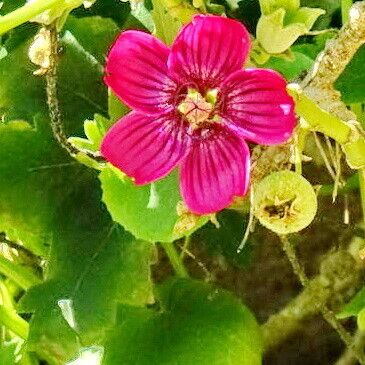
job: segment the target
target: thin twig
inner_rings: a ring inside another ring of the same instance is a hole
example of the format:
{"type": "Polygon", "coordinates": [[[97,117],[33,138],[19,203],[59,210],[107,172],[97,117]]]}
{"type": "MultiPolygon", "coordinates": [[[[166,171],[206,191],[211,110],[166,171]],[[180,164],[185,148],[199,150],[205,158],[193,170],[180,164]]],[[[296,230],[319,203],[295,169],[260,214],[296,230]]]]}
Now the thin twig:
{"type": "Polygon", "coordinates": [[[183,278],[188,278],[189,276],[188,272],[185,267],[183,261],[180,257],[177,251],[173,242],[162,242],[160,243],[169,259],[170,263],[174,270],[177,276],[183,278]]]}
{"type": "Polygon", "coordinates": [[[187,251],[191,241],[191,235],[187,235],[184,240],[184,244],[181,246],[180,244],[181,251],[180,255],[180,259],[183,260],[186,252],[187,251]]]}
{"type": "MultiPolygon", "coordinates": [[[[355,346],[351,335],[338,320],[335,315],[327,306],[320,303],[314,302],[314,305],[318,307],[322,314],[324,318],[333,328],[339,335],[343,341],[346,345],[348,349],[350,349],[361,365],[365,365],[365,356],[363,352],[358,350],[355,346]]],[[[287,257],[290,262],[294,272],[298,278],[304,288],[306,288],[309,286],[310,282],[303,269],[296,255],[295,249],[289,240],[287,236],[280,236],[284,251],[287,257]]]]}
{"type": "Polygon", "coordinates": [[[341,158],[342,156],[339,143],[335,142],[335,146],[336,166],[336,179],[334,183],[334,190],[332,196],[333,203],[336,199],[338,194],[338,190],[344,186],[344,184],[343,180],[341,176],[342,171],[341,168],[341,158]]]}
{"type": "Polygon", "coordinates": [[[50,52],[49,67],[46,74],[46,81],[47,103],[48,105],[52,131],[55,138],[58,142],[70,155],[74,157],[80,153],[84,154],[99,163],[104,161],[103,157],[96,153],[89,151],[77,148],[69,142],[64,129],[62,118],[57,95],[57,77],[58,55],[59,52],[58,35],[55,25],[49,25],[50,39],[50,52]]]}
{"type": "Polygon", "coordinates": [[[330,158],[332,164],[335,169],[337,168],[337,162],[334,150],[331,142],[329,137],[325,135],[324,134],[325,143],[326,143],[330,158]]]}
{"type": "Polygon", "coordinates": [[[193,259],[202,270],[204,273],[206,277],[206,281],[211,281],[212,275],[204,264],[204,263],[199,260],[187,247],[180,245],[179,246],[181,250],[181,253],[183,253],[187,256],[193,259]]]}

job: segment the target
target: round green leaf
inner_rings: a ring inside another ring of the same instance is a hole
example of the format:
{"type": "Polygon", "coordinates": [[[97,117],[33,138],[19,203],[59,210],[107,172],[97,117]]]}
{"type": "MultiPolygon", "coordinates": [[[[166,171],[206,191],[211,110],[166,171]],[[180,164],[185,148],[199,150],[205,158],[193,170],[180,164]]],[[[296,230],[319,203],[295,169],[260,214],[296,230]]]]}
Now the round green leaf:
{"type": "Polygon", "coordinates": [[[174,279],[163,286],[160,291],[160,304],[163,309],[158,312],[154,310],[123,307],[120,311],[118,324],[110,335],[106,345],[103,365],[120,365],[124,364],[143,365],[184,365],[188,364],[201,365],[261,365],[262,347],[259,327],[250,311],[228,292],[213,287],[205,283],[184,279],[174,279]]]}
{"type": "Polygon", "coordinates": [[[177,205],[182,199],[179,192],[178,175],[176,171],[165,178],[152,184],[143,186],[137,186],[127,177],[119,173],[113,168],[106,168],[101,173],[99,177],[102,184],[103,196],[103,200],[114,220],[119,223],[127,230],[131,232],[137,238],[153,242],[159,241],[166,242],[174,241],[186,234],[190,233],[203,225],[209,219],[206,217],[196,217],[196,223],[194,227],[183,232],[176,232],[175,227],[180,218],[177,213],[177,205]]]}

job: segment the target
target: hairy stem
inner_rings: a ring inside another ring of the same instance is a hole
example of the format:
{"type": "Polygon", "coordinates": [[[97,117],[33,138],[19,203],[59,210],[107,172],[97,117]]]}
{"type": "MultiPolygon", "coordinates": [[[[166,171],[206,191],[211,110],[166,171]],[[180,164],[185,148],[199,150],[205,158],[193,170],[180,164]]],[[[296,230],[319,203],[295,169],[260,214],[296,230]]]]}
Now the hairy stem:
{"type": "Polygon", "coordinates": [[[320,307],[327,304],[334,308],[342,308],[345,303],[352,298],[357,289],[362,285],[362,275],[363,267],[356,265],[355,259],[348,251],[340,249],[336,251],[331,251],[325,255],[321,262],[319,274],[310,280],[308,285],[280,311],[270,316],[266,323],[262,325],[265,348],[268,350],[277,346],[302,327],[305,320],[315,315],[320,313],[320,307]],[[317,302],[317,306],[312,304],[317,302]]]}
{"type": "MultiPolygon", "coordinates": [[[[351,350],[347,349],[346,350],[342,355],[337,361],[334,365],[355,365],[357,364],[357,360],[354,356],[351,350]]],[[[364,348],[365,340],[365,332],[360,330],[359,330],[355,333],[354,338],[354,347],[360,351],[364,348]]]]}
{"type": "Polygon", "coordinates": [[[179,277],[187,278],[189,276],[185,267],[179,255],[176,250],[174,245],[172,242],[168,242],[164,243],[160,242],[165,251],[167,255],[174,270],[179,277]]]}
{"type": "MultiPolygon", "coordinates": [[[[354,345],[351,334],[348,332],[338,320],[333,312],[328,308],[326,304],[321,303],[314,299],[313,305],[317,307],[322,314],[324,318],[333,328],[339,335],[348,348],[352,351],[354,355],[358,360],[361,365],[365,364],[365,356],[363,352],[358,350],[354,345]]],[[[292,267],[294,272],[303,286],[304,288],[308,288],[310,284],[310,281],[306,275],[303,268],[300,263],[296,255],[295,249],[287,237],[288,236],[280,236],[283,247],[283,249],[292,267]]]]}
{"type": "Polygon", "coordinates": [[[336,39],[328,41],[324,50],[318,57],[313,67],[300,85],[289,85],[288,90],[295,100],[297,113],[306,120],[312,130],[320,132],[340,143],[345,154],[349,165],[353,168],[365,168],[365,134],[360,124],[356,122],[356,116],[353,111],[349,110],[342,101],[339,92],[334,89],[334,84],[361,45],[365,43],[365,1],[355,3],[348,11],[349,2],[342,4],[348,13],[348,21],[341,29],[336,39]]]}
{"type": "Polygon", "coordinates": [[[69,142],[64,129],[62,118],[57,95],[57,77],[58,55],[59,48],[58,41],[58,34],[55,25],[51,25],[49,28],[50,34],[50,65],[46,74],[46,83],[47,101],[51,122],[52,131],[55,138],[58,142],[70,155],[74,157],[79,154],[83,154],[99,163],[105,161],[99,154],[77,148],[69,142]]]}
{"type": "MultiPolygon", "coordinates": [[[[328,42],[324,50],[317,59],[317,61],[305,79],[302,84],[302,88],[316,87],[320,89],[333,88],[334,83],[350,61],[361,45],[365,43],[365,2],[359,1],[352,6],[349,11],[349,20],[340,31],[337,38],[328,42]]],[[[318,94],[317,98],[321,96],[318,94]]]]}
{"type": "Polygon", "coordinates": [[[317,105],[316,102],[306,95],[299,85],[291,84],[287,88],[289,94],[293,97],[296,102],[296,112],[305,119],[311,129],[322,133],[332,138],[341,144],[348,142],[351,134],[351,128],[348,124],[337,117],[324,110],[317,105]]]}

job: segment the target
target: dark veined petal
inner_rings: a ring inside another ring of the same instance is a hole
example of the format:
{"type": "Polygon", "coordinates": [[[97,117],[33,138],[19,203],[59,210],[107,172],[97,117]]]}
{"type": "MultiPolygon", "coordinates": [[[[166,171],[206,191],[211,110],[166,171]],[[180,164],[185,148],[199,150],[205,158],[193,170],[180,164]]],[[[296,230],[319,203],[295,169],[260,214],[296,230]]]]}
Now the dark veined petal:
{"type": "Polygon", "coordinates": [[[192,22],[185,26],[176,39],[172,46],[168,61],[169,71],[173,78],[184,84],[189,83],[194,83],[204,88],[212,88],[216,87],[229,75],[233,72],[241,69],[248,54],[250,46],[249,34],[243,25],[237,21],[219,16],[198,15],[193,18],[192,22]]]}
{"type": "Polygon", "coordinates": [[[165,176],[182,160],[188,151],[190,143],[190,138],[186,133],[186,127],[183,122],[179,120],[171,114],[156,116],[148,116],[135,112],[131,112],[115,124],[108,132],[102,141],[101,152],[106,160],[134,179],[136,184],[140,185],[152,182],[165,176]]]}
{"type": "Polygon", "coordinates": [[[224,126],[215,123],[209,130],[203,130],[195,132],[194,140],[192,148],[190,152],[182,164],[181,171],[181,192],[185,202],[190,210],[198,214],[206,214],[216,212],[226,207],[231,204],[235,196],[241,196],[246,194],[249,186],[250,166],[250,153],[247,144],[234,133],[224,126]]]}
{"type": "Polygon", "coordinates": [[[221,93],[221,114],[227,123],[233,124],[240,135],[247,139],[256,143],[271,145],[285,142],[292,135],[296,122],[296,118],[294,112],[294,104],[293,99],[286,93],[286,82],[282,76],[272,70],[262,69],[249,69],[236,72],[223,82],[221,93]]]}
{"type": "Polygon", "coordinates": [[[147,114],[160,114],[170,108],[170,102],[176,86],[172,80],[167,77],[167,60],[169,52],[169,48],[156,38],[146,33],[139,31],[126,31],[121,34],[112,47],[108,55],[105,69],[106,75],[104,79],[107,85],[128,105],[132,108],[147,114]]]}

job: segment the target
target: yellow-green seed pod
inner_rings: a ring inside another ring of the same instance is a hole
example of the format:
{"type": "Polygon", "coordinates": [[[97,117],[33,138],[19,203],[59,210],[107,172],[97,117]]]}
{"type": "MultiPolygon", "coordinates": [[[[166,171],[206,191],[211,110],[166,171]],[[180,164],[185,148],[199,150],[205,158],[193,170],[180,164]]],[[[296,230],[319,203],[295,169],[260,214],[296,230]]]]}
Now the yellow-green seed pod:
{"type": "Polygon", "coordinates": [[[288,171],[279,171],[271,174],[259,182],[254,187],[254,195],[253,200],[255,216],[259,219],[260,223],[272,231],[278,234],[287,234],[297,232],[308,226],[314,218],[317,210],[317,198],[314,189],[308,181],[300,175],[294,172],[288,171]]]}

